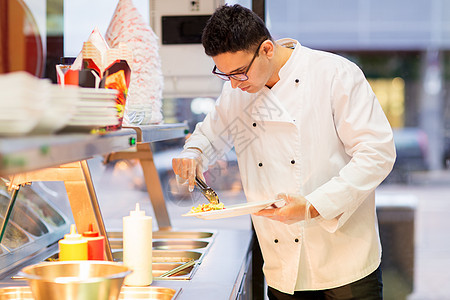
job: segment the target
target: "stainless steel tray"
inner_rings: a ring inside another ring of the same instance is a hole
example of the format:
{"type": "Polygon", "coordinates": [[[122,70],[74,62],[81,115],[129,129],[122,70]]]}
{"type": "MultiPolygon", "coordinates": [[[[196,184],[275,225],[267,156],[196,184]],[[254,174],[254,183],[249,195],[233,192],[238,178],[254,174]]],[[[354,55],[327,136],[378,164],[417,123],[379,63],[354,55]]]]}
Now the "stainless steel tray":
{"type": "MultiPolygon", "coordinates": [[[[190,280],[194,275],[200,265],[203,258],[209,249],[214,240],[215,232],[197,231],[155,231],[153,234],[153,242],[152,259],[153,257],[152,272],[155,280],[190,280]],[[173,275],[168,277],[159,277],[164,273],[191,260],[196,260],[195,265],[173,275]]],[[[123,261],[122,241],[122,232],[116,231],[112,231],[107,233],[113,252],[113,257],[115,261],[123,261]]]]}

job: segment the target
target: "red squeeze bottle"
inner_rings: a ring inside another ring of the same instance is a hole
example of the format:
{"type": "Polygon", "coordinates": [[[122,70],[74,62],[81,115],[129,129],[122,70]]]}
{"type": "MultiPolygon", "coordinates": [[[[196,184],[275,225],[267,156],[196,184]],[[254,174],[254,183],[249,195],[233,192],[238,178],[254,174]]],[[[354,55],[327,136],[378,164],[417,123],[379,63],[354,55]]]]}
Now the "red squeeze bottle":
{"type": "Polygon", "coordinates": [[[87,240],[88,248],[88,260],[105,260],[105,238],[104,236],[100,236],[98,232],[94,231],[93,230],[93,225],[89,223],[89,230],[83,233],[82,236],[87,240]]]}

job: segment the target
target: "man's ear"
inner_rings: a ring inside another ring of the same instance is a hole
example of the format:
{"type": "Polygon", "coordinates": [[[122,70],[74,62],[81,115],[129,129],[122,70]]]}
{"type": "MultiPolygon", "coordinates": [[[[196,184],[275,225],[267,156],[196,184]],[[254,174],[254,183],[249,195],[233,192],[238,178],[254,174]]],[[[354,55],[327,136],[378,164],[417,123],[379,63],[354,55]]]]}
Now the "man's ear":
{"type": "Polygon", "coordinates": [[[265,55],[270,59],[274,56],[275,45],[274,44],[271,40],[265,40],[261,46],[261,52],[265,55]]]}

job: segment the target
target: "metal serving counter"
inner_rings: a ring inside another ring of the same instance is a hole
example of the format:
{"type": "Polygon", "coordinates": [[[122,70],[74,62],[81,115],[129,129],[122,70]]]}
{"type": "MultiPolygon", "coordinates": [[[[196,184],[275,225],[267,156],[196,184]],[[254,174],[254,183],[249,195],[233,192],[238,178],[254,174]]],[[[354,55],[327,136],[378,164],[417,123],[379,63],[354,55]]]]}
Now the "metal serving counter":
{"type": "MultiPolygon", "coordinates": [[[[252,258],[251,251],[252,247],[252,234],[251,230],[233,230],[221,229],[216,231],[216,236],[208,251],[197,268],[194,275],[188,280],[154,280],[150,287],[160,287],[169,288],[179,291],[175,300],[204,299],[238,299],[242,300],[247,299],[253,299],[251,296],[251,282],[252,276],[251,272],[252,258]]],[[[19,286],[27,286],[24,280],[11,279],[9,276],[0,282],[0,287],[19,286]]],[[[31,263],[36,263],[39,261],[35,261],[31,263]]]]}
{"type": "Polygon", "coordinates": [[[181,294],[176,298],[182,300],[187,299],[251,299],[251,291],[247,290],[250,288],[252,257],[251,253],[252,247],[252,233],[251,229],[245,230],[232,230],[222,229],[218,231],[214,241],[208,253],[204,258],[192,279],[188,281],[154,281],[152,285],[161,286],[172,288],[181,288],[181,294]]]}
{"type": "MultiPolygon", "coordinates": [[[[142,167],[147,190],[158,226],[160,232],[174,232],[164,199],[157,171],[153,159],[150,143],[163,140],[184,137],[187,128],[186,124],[169,124],[126,128],[103,135],[75,134],[13,138],[0,138],[0,177],[5,178],[10,189],[18,189],[28,183],[35,181],[63,181],[75,222],[79,231],[86,231],[90,222],[103,235],[108,236],[98,202],[87,160],[97,156],[104,156],[106,162],[125,159],[137,159],[142,167]]],[[[219,299],[251,299],[249,288],[252,276],[251,271],[253,236],[248,216],[242,216],[233,221],[232,229],[227,229],[226,223],[201,223],[209,226],[208,231],[214,230],[214,236],[195,269],[195,273],[186,280],[155,280],[151,286],[171,288],[177,290],[176,299],[214,298],[219,299]]],[[[0,283],[0,287],[26,285],[23,280],[11,280],[11,275],[23,266],[41,261],[57,251],[57,244],[51,244],[43,251],[34,253],[31,257],[23,258],[10,270],[0,270],[2,274],[8,274],[0,283]]],[[[174,220],[182,230],[187,230],[182,215],[176,211],[174,220]]],[[[108,260],[113,260],[113,251],[108,238],[106,253],[108,260]]],[[[196,224],[189,220],[185,220],[189,224],[196,224]]],[[[0,259],[8,260],[7,256],[0,259]]],[[[156,244],[154,239],[154,249],[156,244]]]]}

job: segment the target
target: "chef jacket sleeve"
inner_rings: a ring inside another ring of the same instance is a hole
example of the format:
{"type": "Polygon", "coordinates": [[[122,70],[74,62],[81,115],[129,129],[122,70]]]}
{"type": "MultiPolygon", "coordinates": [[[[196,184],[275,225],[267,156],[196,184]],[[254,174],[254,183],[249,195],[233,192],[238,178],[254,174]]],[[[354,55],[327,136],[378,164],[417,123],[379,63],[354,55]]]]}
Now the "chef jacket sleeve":
{"type": "Polygon", "coordinates": [[[391,127],[375,95],[361,70],[353,63],[345,61],[338,69],[332,85],[332,97],[331,102],[336,131],[343,144],[345,151],[352,159],[340,170],[338,175],[334,177],[305,197],[317,210],[320,214],[319,221],[324,229],[330,232],[334,232],[346,222],[361,204],[375,189],[390,172],[393,166],[396,154],[391,127]]]}
{"type": "Polygon", "coordinates": [[[232,136],[227,129],[228,125],[228,115],[231,110],[231,87],[229,83],[225,83],[221,94],[217,100],[214,109],[209,113],[207,115],[203,121],[197,124],[193,133],[187,140],[184,147],[185,149],[194,147],[200,149],[202,152],[202,163],[203,171],[207,170],[209,165],[214,164],[216,160],[220,158],[232,148],[232,136]]]}

